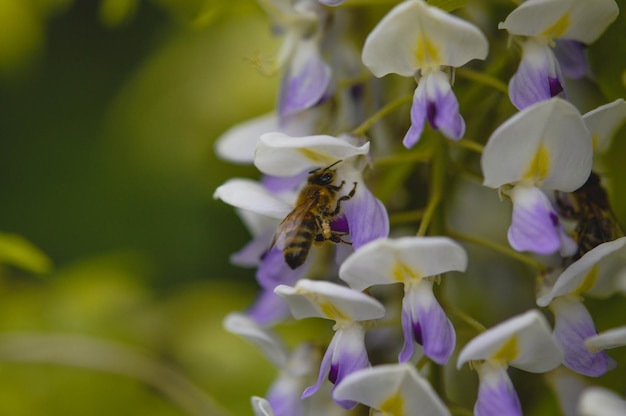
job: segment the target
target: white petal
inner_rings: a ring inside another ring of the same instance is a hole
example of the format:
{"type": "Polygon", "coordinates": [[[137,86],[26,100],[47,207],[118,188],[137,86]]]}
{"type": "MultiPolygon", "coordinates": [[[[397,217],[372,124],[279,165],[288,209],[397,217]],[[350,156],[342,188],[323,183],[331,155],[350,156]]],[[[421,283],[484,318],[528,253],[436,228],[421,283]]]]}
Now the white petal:
{"type": "Polygon", "coordinates": [[[626,401],[621,397],[612,391],[601,387],[590,387],[584,391],[580,398],[579,407],[580,416],[622,416],[626,414],[626,401]]]}
{"type": "Polygon", "coordinates": [[[280,285],[276,287],[274,291],[289,304],[293,316],[297,319],[309,317],[320,317],[337,321],[352,321],[376,319],[380,318],[385,314],[385,309],[379,301],[372,297],[347,287],[324,281],[315,281],[302,279],[297,282],[295,287],[280,285]]]}
{"type": "Polygon", "coordinates": [[[337,400],[353,400],[380,411],[384,414],[412,416],[423,416],[450,415],[450,413],[428,382],[420,376],[412,364],[388,364],[365,369],[349,374],[335,389],[332,396],[337,400]]]}
{"type": "Polygon", "coordinates": [[[215,142],[215,152],[220,158],[237,163],[252,163],[254,159],[254,152],[259,136],[268,132],[279,131],[277,116],[273,113],[264,115],[234,126],[222,134],[215,142]]]}
{"type": "Polygon", "coordinates": [[[294,137],[279,133],[269,133],[261,136],[256,149],[254,163],[261,172],[271,175],[280,176],[292,176],[313,168],[324,167],[341,160],[349,159],[361,155],[367,155],[369,151],[369,142],[359,147],[353,145],[342,139],[326,135],[294,137]]]}
{"type": "Polygon", "coordinates": [[[368,36],[363,48],[362,59],[364,63],[378,78],[390,73],[395,73],[405,76],[411,76],[420,68],[437,68],[442,65],[458,67],[473,59],[483,59],[487,56],[488,48],[487,39],[478,28],[459,18],[444,12],[436,7],[429,6],[421,0],[414,0],[401,3],[392,9],[380,22],[368,36]]]}
{"type": "Polygon", "coordinates": [[[246,316],[240,313],[230,313],[225,318],[223,322],[223,327],[230,332],[241,336],[245,338],[250,342],[260,348],[263,352],[276,367],[283,368],[287,361],[287,353],[282,343],[277,339],[275,335],[262,328],[255,322],[246,316]]]}
{"type": "Polygon", "coordinates": [[[583,117],[585,123],[592,136],[594,149],[599,152],[603,152],[607,150],[615,133],[626,119],[626,101],[620,98],[610,103],[601,106],[585,114],[583,117]]]}
{"type": "Polygon", "coordinates": [[[561,38],[577,40],[586,44],[594,42],[617,16],[619,12],[617,5],[614,0],[527,0],[507,16],[506,20],[499,25],[499,29],[505,29],[511,34],[542,37],[548,39],[561,38]]]}
{"type": "Polygon", "coordinates": [[[233,178],[217,188],[213,196],[215,199],[219,199],[235,207],[273,218],[282,220],[290,213],[294,206],[292,206],[269,192],[259,183],[252,180],[233,178]]]}
{"type": "Polygon", "coordinates": [[[371,242],[362,247],[345,260],[340,269],[339,276],[354,289],[361,290],[373,285],[395,283],[436,275],[450,271],[465,271],[467,264],[467,255],[464,249],[451,239],[444,237],[405,237],[397,239],[378,239],[371,242]]]}
{"type": "Polygon", "coordinates": [[[537,310],[531,310],[523,314],[515,316],[491,328],[472,339],[463,349],[459,355],[457,365],[458,369],[466,362],[473,360],[493,360],[501,362],[506,362],[513,366],[529,372],[547,372],[560,364],[563,358],[563,354],[553,338],[546,318],[537,310]]]}
{"type": "Polygon", "coordinates": [[[275,416],[269,403],[266,399],[256,396],[251,396],[251,403],[253,410],[254,416],[275,416]]]}
{"type": "Polygon", "coordinates": [[[497,188],[505,184],[521,182],[528,185],[536,185],[548,190],[560,190],[570,192],[579,188],[586,180],[591,170],[593,152],[591,137],[577,109],[571,104],[559,98],[553,98],[538,103],[517,113],[497,128],[490,138],[484,150],[481,161],[485,186],[497,188]]]}
{"type": "Polygon", "coordinates": [[[599,334],[586,339],[584,343],[586,348],[592,352],[624,346],[626,345],[626,326],[620,327],[605,331],[599,334]]]}
{"type": "Polygon", "coordinates": [[[580,259],[573,263],[559,275],[550,293],[536,299],[539,306],[546,306],[556,297],[562,296],[574,293],[581,294],[591,289],[595,283],[598,277],[598,271],[595,267],[601,260],[614,253],[619,256],[625,254],[622,249],[626,244],[626,237],[622,237],[613,241],[601,244],[583,255],[580,259]]]}

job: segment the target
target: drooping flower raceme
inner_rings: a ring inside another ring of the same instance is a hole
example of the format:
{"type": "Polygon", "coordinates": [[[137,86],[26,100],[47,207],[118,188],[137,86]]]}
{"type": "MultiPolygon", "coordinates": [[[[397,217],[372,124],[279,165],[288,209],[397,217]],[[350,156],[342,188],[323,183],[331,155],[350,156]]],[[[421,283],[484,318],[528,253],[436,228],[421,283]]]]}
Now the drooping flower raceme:
{"type": "Polygon", "coordinates": [[[553,338],[546,319],[538,310],[531,310],[525,313],[511,318],[478,335],[467,344],[459,354],[457,365],[458,369],[465,363],[471,361],[479,376],[480,381],[477,401],[474,408],[474,415],[480,416],[523,415],[518,396],[506,371],[509,365],[529,372],[540,373],[548,371],[558,366],[563,359],[563,355],[559,347],[553,338]]]}
{"type": "Polygon", "coordinates": [[[499,26],[500,29],[506,29],[510,34],[521,37],[522,59],[516,74],[511,78],[509,85],[509,94],[512,102],[519,109],[525,108],[539,101],[548,99],[564,92],[565,88],[562,72],[570,78],[580,78],[586,74],[588,66],[584,52],[584,46],[593,43],[617,17],[619,10],[614,0],[528,0],[520,4],[499,26]]]}
{"type": "Polygon", "coordinates": [[[555,316],[555,324],[554,335],[565,354],[564,365],[576,372],[589,376],[597,377],[607,372],[613,366],[613,362],[604,351],[588,349],[585,344],[586,340],[596,335],[597,331],[591,316],[581,301],[581,296],[593,290],[596,285],[605,286],[604,293],[616,277],[617,271],[626,267],[626,237],[622,237],[616,240],[598,245],[566,268],[558,277],[551,289],[544,295],[537,298],[537,304],[542,307],[549,306],[555,316]]]}
{"type": "Polygon", "coordinates": [[[567,236],[549,199],[541,190],[572,192],[585,183],[591,171],[593,154],[591,137],[580,114],[573,105],[559,98],[554,98],[536,104],[517,113],[497,128],[490,137],[482,155],[481,162],[485,186],[499,189],[511,198],[513,205],[512,223],[508,230],[508,240],[512,247],[519,251],[529,251],[540,254],[551,254],[559,250],[563,256],[574,254],[577,245],[567,236]]]}
{"type": "Polygon", "coordinates": [[[486,38],[478,28],[463,20],[447,13],[420,0],[408,0],[393,8],[379,23],[366,39],[362,54],[363,63],[378,77],[391,73],[418,78],[418,85],[415,91],[411,111],[411,126],[402,143],[409,149],[420,139],[426,118],[434,129],[439,130],[447,137],[454,140],[461,138],[465,131],[465,123],[459,112],[458,102],[451,88],[450,76],[442,70],[446,67],[456,68],[473,59],[484,59],[488,52],[488,43],[486,38]]]}
{"type": "Polygon", "coordinates": [[[402,325],[404,336],[404,344],[399,356],[399,362],[407,362],[413,355],[415,342],[423,346],[425,355],[440,364],[446,363],[455,348],[456,335],[453,327],[442,308],[434,296],[432,289],[435,278],[439,274],[451,271],[464,271],[467,264],[467,255],[463,248],[453,241],[444,237],[406,237],[397,239],[379,239],[359,249],[344,261],[338,275],[354,289],[363,290],[373,285],[399,283],[404,285],[405,293],[402,305],[402,325]]]}
{"type": "MultiPolygon", "coordinates": [[[[302,398],[308,398],[317,392],[326,377],[336,386],[348,375],[358,370],[369,367],[369,361],[364,342],[365,331],[359,321],[371,320],[381,318],[385,312],[383,305],[375,299],[367,295],[349,288],[328,282],[302,279],[293,287],[283,285],[276,287],[275,292],[288,303],[293,315],[297,319],[312,317],[319,317],[336,321],[335,334],[329,345],[323,358],[317,383],[304,391],[302,398]]],[[[354,407],[357,402],[350,400],[337,400],[338,404],[347,409],[354,407]]]]}
{"type": "Polygon", "coordinates": [[[336,388],[333,393],[333,397],[338,400],[351,400],[356,401],[379,411],[384,415],[418,416],[422,415],[441,416],[448,416],[450,413],[427,380],[420,375],[412,364],[405,363],[403,364],[391,364],[377,366],[360,370],[348,375],[336,388]]]}

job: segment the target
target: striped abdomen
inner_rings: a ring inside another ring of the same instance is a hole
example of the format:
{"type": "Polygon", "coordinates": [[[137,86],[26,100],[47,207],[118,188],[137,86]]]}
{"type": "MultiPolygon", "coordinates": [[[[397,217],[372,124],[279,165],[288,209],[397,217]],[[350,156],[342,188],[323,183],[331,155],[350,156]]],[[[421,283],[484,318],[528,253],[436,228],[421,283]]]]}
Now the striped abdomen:
{"type": "Polygon", "coordinates": [[[285,244],[283,252],[285,261],[291,269],[295,269],[303,264],[307,257],[313,241],[317,233],[318,226],[314,214],[306,214],[301,220],[301,222],[292,228],[286,231],[285,244]]]}

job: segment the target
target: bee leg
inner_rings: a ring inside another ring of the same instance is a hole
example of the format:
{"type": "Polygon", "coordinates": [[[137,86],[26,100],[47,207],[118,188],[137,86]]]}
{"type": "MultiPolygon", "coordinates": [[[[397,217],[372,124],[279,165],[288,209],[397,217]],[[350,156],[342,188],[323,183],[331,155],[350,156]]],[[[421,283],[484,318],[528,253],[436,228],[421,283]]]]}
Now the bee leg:
{"type": "Polygon", "coordinates": [[[348,241],[346,241],[340,237],[345,234],[343,233],[332,233],[331,237],[329,239],[333,242],[337,244],[343,243],[344,244],[352,245],[352,242],[348,241]]]}
{"type": "Polygon", "coordinates": [[[340,185],[337,186],[333,185],[327,185],[327,187],[334,191],[338,191],[342,189],[342,188],[345,183],[345,181],[342,181],[340,185]]]}
{"type": "Polygon", "coordinates": [[[357,182],[354,182],[354,185],[351,191],[346,195],[342,196],[338,198],[336,206],[333,212],[329,213],[329,217],[334,217],[338,215],[341,211],[341,202],[344,201],[351,199],[354,195],[356,190],[357,184],[357,182]]]}

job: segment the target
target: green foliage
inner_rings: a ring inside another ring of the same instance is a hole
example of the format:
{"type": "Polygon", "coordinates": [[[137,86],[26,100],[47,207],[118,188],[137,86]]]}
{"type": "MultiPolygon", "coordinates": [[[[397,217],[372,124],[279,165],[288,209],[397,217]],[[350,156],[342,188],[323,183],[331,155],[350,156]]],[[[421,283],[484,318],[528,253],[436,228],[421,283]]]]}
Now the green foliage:
{"type": "Polygon", "coordinates": [[[36,274],[45,274],[50,272],[52,268],[51,260],[40,250],[31,243],[22,237],[14,234],[0,233],[0,267],[5,266],[11,266],[36,274]]]}

